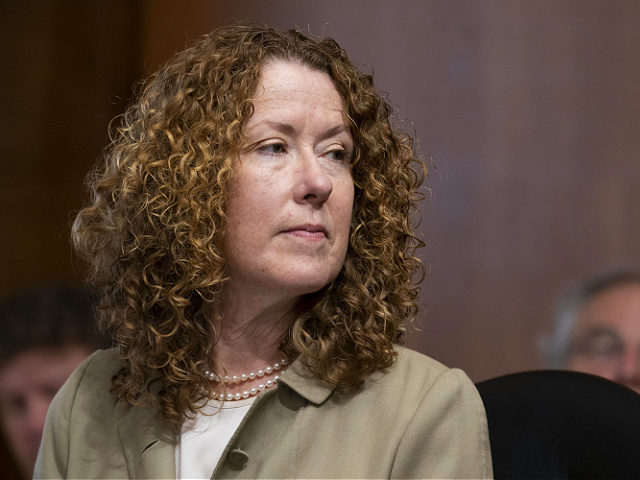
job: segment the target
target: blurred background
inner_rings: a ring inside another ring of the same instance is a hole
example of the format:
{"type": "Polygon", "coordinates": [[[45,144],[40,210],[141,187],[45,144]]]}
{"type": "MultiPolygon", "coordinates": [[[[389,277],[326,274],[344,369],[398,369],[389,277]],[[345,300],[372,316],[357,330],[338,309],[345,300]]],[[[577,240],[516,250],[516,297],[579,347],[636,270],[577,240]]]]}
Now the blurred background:
{"type": "Polygon", "coordinates": [[[419,138],[418,152],[432,164],[422,214],[421,235],[428,246],[420,252],[428,268],[417,332],[409,341],[413,347],[449,365],[463,368],[476,381],[515,371],[544,367],[536,346],[541,335],[550,328],[552,308],[559,292],[569,283],[615,264],[640,263],[640,134],[640,2],[616,0],[589,1],[335,0],[310,1],[292,0],[123,0],[95,1],[30,0],[23,2],[4,1],[0,4],[2,76],[0,206],[1,297],[42,281],[80,282],[85,268],[72,254],[68,238],[72,216],[87,200],[82,180],[106,143],[108,122],[127,107],[134,85],[192,40],[221,24],[246,21],[298,28],[315,35],[335,37],[361,69],[374,75],[378,89],[386,92],[405,128],[419,138]]]}

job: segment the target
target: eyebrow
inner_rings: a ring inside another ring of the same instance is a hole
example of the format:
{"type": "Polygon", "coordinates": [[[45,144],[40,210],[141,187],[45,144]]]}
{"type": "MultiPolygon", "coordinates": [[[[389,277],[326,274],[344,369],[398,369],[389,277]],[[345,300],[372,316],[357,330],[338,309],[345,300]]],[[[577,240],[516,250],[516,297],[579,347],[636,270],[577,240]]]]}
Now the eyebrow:
{"type": "Polygon", "coordinates": [[[321,139],[324,139],[329,138],[338,134],[344,132],[350,133],[350,129],[344,124],[340,124],[325,131],[321,137],[321,139]]]}
{"type": "Polygon", "coordinates": [[[254,126],[256,127],[261,124],[265,124],[272,128],[273,128],[285,134],[291,135],[295,134],[296,130],[292,125],[285,123],[267,120],[264,121],[254,126]]]}

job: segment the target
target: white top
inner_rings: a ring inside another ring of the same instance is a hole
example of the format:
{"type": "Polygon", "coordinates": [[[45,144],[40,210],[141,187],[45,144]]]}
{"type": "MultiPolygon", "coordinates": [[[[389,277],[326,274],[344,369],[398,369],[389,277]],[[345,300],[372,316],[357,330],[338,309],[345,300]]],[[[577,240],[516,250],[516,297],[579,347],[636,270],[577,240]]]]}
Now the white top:
{"type": "Polygon", "coordinates": [[[226,446],[256,397],[252,397],[242,400],[225,402],[220,410],[221,401],[210,400],[205,407],[198,412],[194,419],[184,421],[179,441],[175,450],[176,460],[176,476],[177,480],[186,479],[210,479],[214,469],[218,462],[226,446]]]}

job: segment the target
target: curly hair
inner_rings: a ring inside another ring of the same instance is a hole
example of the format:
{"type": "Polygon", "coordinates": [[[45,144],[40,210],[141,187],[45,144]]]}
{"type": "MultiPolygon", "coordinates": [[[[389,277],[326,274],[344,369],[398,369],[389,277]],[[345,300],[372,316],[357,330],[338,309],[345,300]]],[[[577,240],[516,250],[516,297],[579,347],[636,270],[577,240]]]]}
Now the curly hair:
{"type": "Polygon", "coordinates": [[[328,74],[343,99],[355,146],[351,166],[355,192],[348,251],[343,268],[335,280],[320,291],[306,296],[280,347],[288,359],[299,356],[316,377],[348,390],[357,387],[372,372],[390,367],[395,359],[393,343],[400,341],[417,313],[416,298],[424,270],[414,251],[424,245],[413,232],[419,217],[416,207],[427,168],[415,155],[412,138],[391,125],[392,108],[375,90],[372,77],[358,71],[334,39],[316,40],[294,30],[283,32],[259,26],[233,26],[217,29],[174,57],[145,82],[137,99],[113,130],[103,160],[88,176],[92,203],[78,213],[71,233],[77,252],[90,264],[89,281],[99,294],[98,308],[101,325],[113,338],[124,366],[113,378],[112,392],[121,403],[135,405],[149,402],[159,407],[164,418],[175,425],[199,409],[213,389],[202,371],[215,360],[214,347],[221,320],[204,313],[204,305],[219,294],[227,278],[222,246],[226,224],[225,206],[234,163],[244,143],[243,128],[253,111],[251,98],[257,88],[263,66],[273,59],[297,62],[328,74]]]}

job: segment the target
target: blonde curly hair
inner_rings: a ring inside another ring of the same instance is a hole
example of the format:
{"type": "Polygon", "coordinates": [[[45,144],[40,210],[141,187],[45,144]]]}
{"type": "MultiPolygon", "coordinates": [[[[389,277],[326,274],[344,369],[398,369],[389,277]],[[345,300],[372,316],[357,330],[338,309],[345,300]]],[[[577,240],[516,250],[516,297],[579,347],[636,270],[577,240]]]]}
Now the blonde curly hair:
{"type": "Polygon", "coordinates": [[[244,143],[243,128],[253,111],[251,98],[257,88],[263,66],[272,59],[293,60],[328,74],[343,99],[354,142],[351,170],[355,191],[349,246],[345,263],[337,278],[319,292],[306,296],[280,347],[289,360],[299,355],[316,377],[346,389],[356,388],[372,372],[390,367],[395,357],[393,343],[399,341],[416,315],[417,283],[422,280],[423,267],[414,250],[424,244],[413,233],[425,165],[414,154],[412,137],[391,126],[391,108],[375,90],[372,76],[360,73],[348,59],[345,51],[332,39],[316,40],[294,30],[283,32],[259,26],[230,26],[215,30],[175,56],[146,81],[137,101],[128,109],[113,132],[102,161],[88,177],[92,203],[78,213],[71,233],[76,250],[90,265],[89,281],[98,292],[100,325],[113,337],[124,365],[113,378],[112,393],[124,404],[154,403],[174,426],[198,410],[213,388],[203,373],[205,365],[215,367],[215,344],[221,320],[204,313],[204,306],[219,294],[227,279],[222,246],[226,226],[225,203],[235,161],[244,143]]]}

